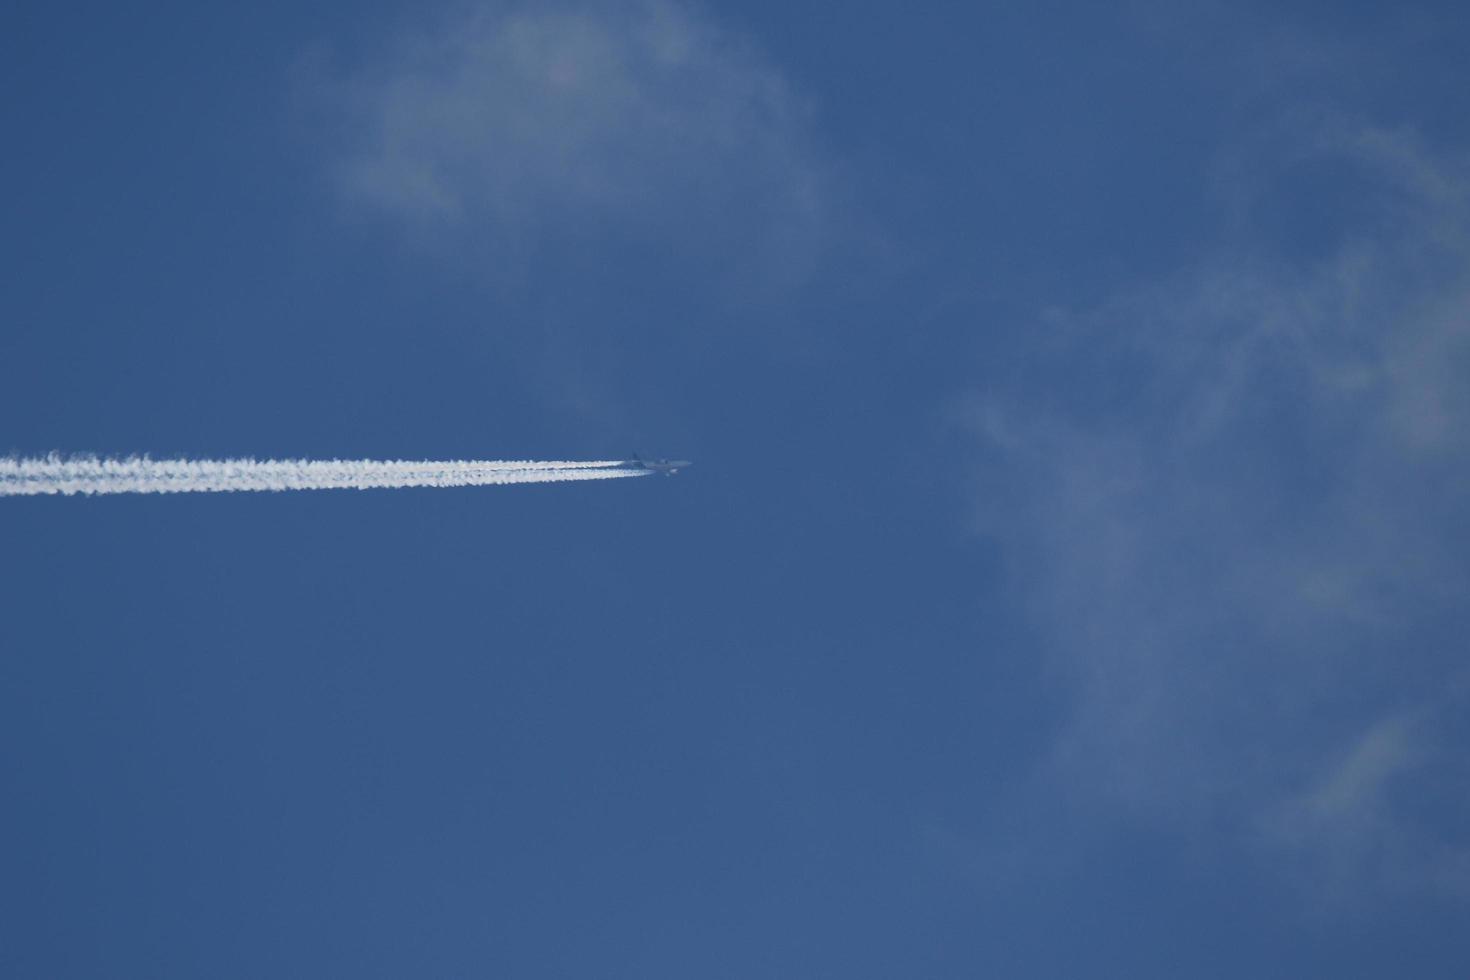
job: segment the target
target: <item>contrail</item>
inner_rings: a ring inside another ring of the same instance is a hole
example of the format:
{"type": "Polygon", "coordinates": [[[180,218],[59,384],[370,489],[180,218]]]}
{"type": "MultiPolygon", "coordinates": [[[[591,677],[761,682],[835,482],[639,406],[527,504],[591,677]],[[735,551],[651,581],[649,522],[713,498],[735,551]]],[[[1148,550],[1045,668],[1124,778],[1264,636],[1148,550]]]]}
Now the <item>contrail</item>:
{"type": "Polygon", "coordinates": [[[622,461],[462,461],[296,460],[221,459],[217,460],[76,457],[64,458],[54,455],[41,458],[0,458],[0,496],[147,493],[220,492],[468,486],[608,479],[648,475],[648,470],[624,467],[622,461]]]}

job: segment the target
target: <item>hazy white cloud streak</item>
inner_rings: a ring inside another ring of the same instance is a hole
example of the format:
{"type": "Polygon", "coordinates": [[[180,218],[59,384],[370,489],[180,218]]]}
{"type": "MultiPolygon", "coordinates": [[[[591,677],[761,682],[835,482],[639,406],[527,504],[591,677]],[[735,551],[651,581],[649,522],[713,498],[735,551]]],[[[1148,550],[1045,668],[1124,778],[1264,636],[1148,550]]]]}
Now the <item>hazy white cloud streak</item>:
{"type": "Polygon", "coordinates": [[[1048,316],[1044,344],[1013,351],[970,407],[969,420],[986,448],[977,521],[1002,547],[1048,653],[1048,669],[1071,690],[1070,708],[1049,772],[1070,797],[1152,824],[1223,828],[1267,847],[1277,868],[1284,853],[1329,896],[1434,886],[1470,895],[1470,839],[1442,812],[1470,813],[1464,760],[1452,750],[1470,689],[1463,644],[1469,606],[1470,434],[1470,167],[1461,157],[1429,151],[1415,136],[1332,118],[1267,148],[1241,198],[1274,201],[1269,192],[1300,171],[1352,203],[1316,246],[1279,247],[1242,217],[1242,234],[1173,278],[1124,290],[1099,308],[1048,316]]]}
{"type": "Polygon", "coordinates": [[[472,486],[612,479],[647,475],[647,471],[621,468],[619,461],[445,461],[188,459],[156,460],[144,458],[50,457],[38,458],[0,458],[0,496],[147,493],[222,492],[472,486]]]}
{"type": "Polygon", "coordinates": [[[457,13],[355,69],[328,69],[318,74],[314,89],[339,134],[333,182],[348,200],[421,229],[461,251],[471,242],[497,243],[519,252],[530,243],[565,233],[652,231],[657,241],[716,251],[725,263],[758,255],[787,275],[810,264],[827,220],[826,169],[811,143],[808,105],[754,46],[683,3],[655,0],[612,5],[582,2],[532,9],[484,0],[464,5],[457,13]]]}

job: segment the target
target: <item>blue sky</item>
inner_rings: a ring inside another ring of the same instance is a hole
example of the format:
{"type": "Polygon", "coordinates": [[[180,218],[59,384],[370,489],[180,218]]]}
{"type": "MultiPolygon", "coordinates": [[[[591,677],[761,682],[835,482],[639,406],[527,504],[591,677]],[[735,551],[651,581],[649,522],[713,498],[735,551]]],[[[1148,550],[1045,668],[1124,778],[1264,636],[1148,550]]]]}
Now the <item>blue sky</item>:
{"type": "Polygon", "coordinates": [[[1470,634],[1470,125],[1469,16],[1454,4],[1054,4],[855,13],[815,4],[670,3],[15,6],[1,18],[0,452],[220,457],[619,458],[637,451],[696,460],[679,478],[546,487],[6,500],[0,510],[0,775],[0,970],[11,976],[1300,976],[1462,976],[1470,882],[1466,636],[1470,634]]]}

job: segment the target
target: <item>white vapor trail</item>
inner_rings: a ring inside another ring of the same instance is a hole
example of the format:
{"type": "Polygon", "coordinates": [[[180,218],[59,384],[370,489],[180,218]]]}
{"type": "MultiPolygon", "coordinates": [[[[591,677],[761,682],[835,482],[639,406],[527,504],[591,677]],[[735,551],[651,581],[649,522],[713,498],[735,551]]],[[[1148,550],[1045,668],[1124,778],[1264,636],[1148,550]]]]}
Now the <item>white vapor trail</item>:
{"type": "Polygon", "coordinates": [[[390,461],[368,460],[265,460],[243,459],[206,460],[80,457],[64,458],[54,455],[41,458],[0,458],[0,496],[149,493],[269,491],[346,488],[351,489],[466,486],[610,479],[648,475],[646,470],[623,468],[621,461],[390,461]]]}

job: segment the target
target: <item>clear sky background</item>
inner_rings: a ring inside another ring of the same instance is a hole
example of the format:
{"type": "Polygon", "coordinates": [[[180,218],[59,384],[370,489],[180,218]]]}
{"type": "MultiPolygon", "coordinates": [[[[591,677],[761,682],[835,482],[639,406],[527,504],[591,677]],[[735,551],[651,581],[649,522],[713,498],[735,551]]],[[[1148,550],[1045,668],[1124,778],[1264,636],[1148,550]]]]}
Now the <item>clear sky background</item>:
{"type": "Polygon", "coordinates": [[[786,2],[207,4],[8,4],[0,22],[0,452],[287,457],[627,458],[635,451],[696,460],[680,477],[524,488],[0,500],[0,972],[9,977],[1273,977],[1464,977],[1470,948],[1470,131],[1470,8],[1455,3],[1051,3],[870,9],[786,2]]]}

